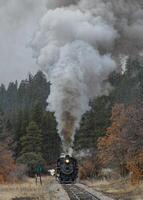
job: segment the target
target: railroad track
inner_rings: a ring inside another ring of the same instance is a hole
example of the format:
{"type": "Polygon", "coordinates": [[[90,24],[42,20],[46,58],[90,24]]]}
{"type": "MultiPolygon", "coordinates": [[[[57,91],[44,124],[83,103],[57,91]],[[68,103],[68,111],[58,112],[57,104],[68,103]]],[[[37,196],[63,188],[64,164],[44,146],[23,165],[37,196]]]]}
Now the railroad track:
{"type": "Polygon", "coordinates": [[[79,186],[71,184],[67,184],[69,185],[63,185],[64,190],[68,193],[70,200],[102,200],[92,194],[88,192],[82,188],[79,187],[79,186]]]}

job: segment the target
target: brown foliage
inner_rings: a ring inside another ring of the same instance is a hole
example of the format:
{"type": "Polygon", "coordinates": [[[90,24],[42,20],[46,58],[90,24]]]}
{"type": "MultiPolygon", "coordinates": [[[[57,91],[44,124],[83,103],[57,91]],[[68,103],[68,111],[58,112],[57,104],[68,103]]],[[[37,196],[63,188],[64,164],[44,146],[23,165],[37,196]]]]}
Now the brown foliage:
{"type": "Polygon", "coordinates": [[[89,177],[93,177],[95,173],[96,169],[95,171],[95,165],[93,161],[89,160],[87,160],[83,161],[80,165],[79,170],[79,175],[80,179],[85,179],[89,177]]]}
{"type": "Polygon", "coordinates": [[[102,165],[105,167],[111,162],[109,161],[113,161],[113,160],[120,165],[120,163],[124,161],[125,158],[124,157],[127,150],[126,145],[126,140],[124,140],[122,136],[123,134],[123,130],[127,121],[127,118],[125,114],[125,108],[123,104],[119,104],[121,105],[116,105],[113,107],[111,120],[112,122],[112,126],[107,129],[107,133],[106,136],[99,138],[98,143],[99,157],[101,165],[102,165]]]}
{"type": "Polygon", "coordinates": [[[0,144],[0,182],[4,182],[8,180],[8,176],[9,176],[11,172],[15,170],[15,164],[13,159],[12,156],[11,152],[8,150],[7,149],[4,145],[0,144]]]}
{"type": "Polygon", "coordinates": [[[111,120],[112,124],[111,125],[107,130],[107,134],[103,137],[98,140],[99,159],[102,166],[107,167],[109,163],[119,168],[123,175],[125,170],[123,169],[128,169],[131,173],[131,180],[133,184],[138,182],[142,175],[143,165],[143,116],[143,107],[142,103],[137,103],[137,104],[133,106],[131,105],[126,107],[122,104],[118,104],[113,107],[111,120]]]}
{"type": "Polygon", "coordinates": [[[127,167],[131,173],[131,183],[134,184],[138,184],[142,176],[142,171],[140,167],[139,167],[135,161],[128,161],[127,163],[127,167]]]}

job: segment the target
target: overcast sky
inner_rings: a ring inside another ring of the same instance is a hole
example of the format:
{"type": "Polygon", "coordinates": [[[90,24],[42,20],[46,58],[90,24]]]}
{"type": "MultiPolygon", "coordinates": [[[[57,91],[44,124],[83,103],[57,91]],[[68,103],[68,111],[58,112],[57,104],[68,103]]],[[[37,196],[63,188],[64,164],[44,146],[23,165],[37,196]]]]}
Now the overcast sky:
{"type": "Polygon", "coordinates": [[[45,8],[44,4],[45,0],[0,0],[0,83],[8,84],[11,81],[25,79],[30,72],[34,73],[38,70],[38,66],[36,66],[35,61],[32,57],[32,50],[28,45],[33,35],[36,28],[37,28],[37,24],[43,12],[45,12],[45,8]]]}

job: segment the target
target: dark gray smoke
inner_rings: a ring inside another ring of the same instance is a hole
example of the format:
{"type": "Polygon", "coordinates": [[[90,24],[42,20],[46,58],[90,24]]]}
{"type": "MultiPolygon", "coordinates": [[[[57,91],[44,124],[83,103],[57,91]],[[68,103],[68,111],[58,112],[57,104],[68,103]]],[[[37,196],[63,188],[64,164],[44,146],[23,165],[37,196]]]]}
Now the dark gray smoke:
{"type": "Polygon", "coordinates": [[[106,80],[109,74],[119,65],[114,62],[121,56],[119,55],[138,54],[143,50],[143,6],[141,1],[125,0],[59,0],[49,0],[47,3],[47,11],[41,20],[39,27],[34,37],[31,45],[34,50],[34,55],[37,59],[38,63],[47,74],[48,78],[51,83],[51,93],[48,99],[48,109],[54,112],[58,123],[58,130],[63,142],[64,150],[67,152],[72,145],[74,138],[76,128],[78,128],[81,117],[89,108],[88,104],[90,99],[92,99],[103,94],[107,94],[111,88],[109,84],[106,80]]]}

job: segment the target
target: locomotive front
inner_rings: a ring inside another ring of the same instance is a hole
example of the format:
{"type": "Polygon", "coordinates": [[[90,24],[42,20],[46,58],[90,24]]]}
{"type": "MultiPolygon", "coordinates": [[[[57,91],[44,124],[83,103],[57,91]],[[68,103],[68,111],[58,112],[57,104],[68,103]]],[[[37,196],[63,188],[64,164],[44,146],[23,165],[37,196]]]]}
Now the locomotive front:
{"type": "Polygon", "coordinates": [[[68,155],[62,157],[60,157],[57,162],[57,177],[58,181],[62,184],[66,184],[73,183],[75,182],[78,175],[78,169],[77,160],[74,158],[68,155]]]}

